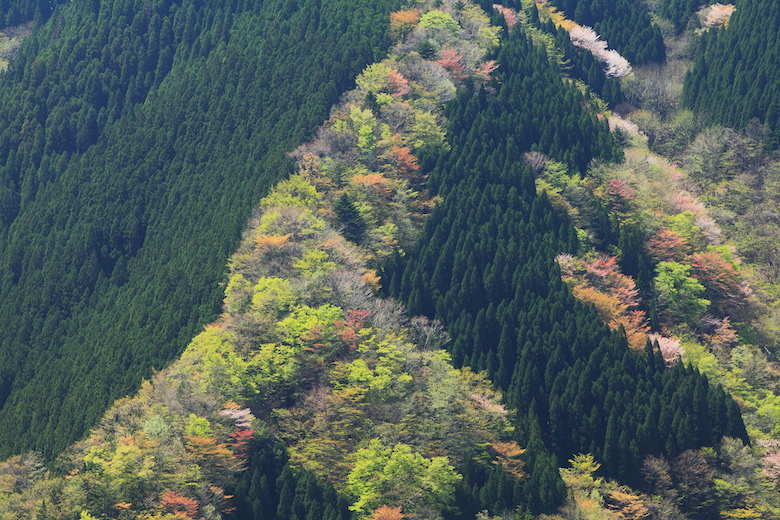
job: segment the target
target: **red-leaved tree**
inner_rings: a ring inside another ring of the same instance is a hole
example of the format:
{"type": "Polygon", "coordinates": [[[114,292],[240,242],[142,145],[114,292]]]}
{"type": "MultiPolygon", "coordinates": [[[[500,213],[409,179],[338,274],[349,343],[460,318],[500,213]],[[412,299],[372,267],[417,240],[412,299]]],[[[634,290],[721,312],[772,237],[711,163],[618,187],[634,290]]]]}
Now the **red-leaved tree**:
{"type": "Polygon", "coordinates": [[[406,517],[402,512],[402,506],[391,507],[384,505],[376,509],[371,517],[371,520],[402,520],[406,517]]]}
{"type": "Polygon", "coordinates": [[[387,84],[395,91],[390,95],[394,97],[399,97],[403,96],[407,94],[411,91],[408,81],[401,73],[394,69],[388,74],[387,84]]]}
{"type": "Polygon", "coordinates": [[[187,518],[196,519],[198,516],[198,504],[196,500],[180,495],[178,492],[169,490],[163,493],[160,499],[160,506],[167,512],[174,515],[178,518],[187,518]]]}
{"type": "Polygon", "coordinates": [[[740,309],[745,302],[746,293],[743,289],[737,268],[717,251],[705,251],[691,255],[691,275],[698,280],[706,289],[705,297],[711,300],[718,310],[724,314],[729,314],[740,309]]]}
{"type": "Polygon", "coordinates": [[[646,245],[647,252],[656,262],[665,261],[682,262],[692,251],[691,244],[680,234],[665,227],[661,227],[656,234],[649,239],[646,245]]]}
{"type": "Polygon", "coordinates": [[[450,48],[444,48],[441,53],[441,58],[437,62],[455,78],[462,78],[466,77],[465,70],[465,66],[462,61],[462,57],[458,50],[450,48]]]}
{"type": "Polygon", "coordinates": [[[621,212],[626,210],[628,203],[635,198],[636,194],[635,190],[631,188],[625,180],[617,178],[612,178],[608,184],[608,194],[611,209],[621,212]]]}

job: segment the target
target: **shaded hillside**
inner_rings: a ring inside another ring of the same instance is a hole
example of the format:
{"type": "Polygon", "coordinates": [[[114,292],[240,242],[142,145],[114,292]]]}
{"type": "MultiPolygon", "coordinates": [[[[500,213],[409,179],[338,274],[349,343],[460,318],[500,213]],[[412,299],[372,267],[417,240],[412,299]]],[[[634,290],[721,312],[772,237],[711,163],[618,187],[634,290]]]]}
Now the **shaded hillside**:
{"type": "Polygon", "coordinates": [[[64,3],[70,0],[0,0],[0,26],[12,26],[34,20],[38,23],[45,21],[52,13],[56,5],[64,3]]]}
{"type": "Polygon", "coordinates": [[[660,0],[656,7],[658,14],[669,20],[673,24],[676,29],[680,30],[685,27],[691,19],[694,13],[704,4],[713,2],[706,0],[660,0]]]}
{"type": "Polygon", "coordinates": [[[743,128],[754,119],[765,125],[764,145],[770,149],[777,149],[780,145],[780,40],[776,37],[780,29],[780,4],[770,0],[736,1],[736,9],[726,28],[707,30],[703,35],[692,69],[686,76],[682,103],[696,112],[707,116],[711,123],[737,128],[743,128]]]}
{"type": "MultiPolygon", "coordinates": [[[[558,72],[517,33],[503,47],[499,57],[501,83],[495,98],[479,91],[459,99],[450,109],[452,151],[440,156],[430,180],[445,199],[429,219],[416,250],[386,267],[384,285],[408,304],[410,311],[441,320],[453,338],[450,350],[456,363],[486,371],[505,392],[507,402],[519,410],[521,444],[539,436],[562,464],[575,453],[592,453],[605,464],[602,471],[628,484],[639,484],[639,468],[646,455],[674,456],[683,451],[717,442],[723,434],[747,440],[737,404],[695,370],[681,366],[667,372],[659,356],[629,351],[624,335],[602,326],[594,310],[576,302],[562,281],[553,257],[563,252],[575,252],[580,243],[569,220],[551,208],[546,196],[537,196],[531,172],[522,162],[522,151],[531,149],[547,153],[579,169],[592,157],[620,157],[605,126],[584,110],[579,95],[554,79],[558,72]]],[[[604,206],[581,191],[577,194],[601,243],[621,247],[625,272],[640,265],[641,243],[633,227],[613,228],[604,206]]],[[[549,486],[541,486],[536,501],[544,509],[556,504],[549,486]]]]}
{"type": "Polygon", "coordinates": [[[628,0],[613,0],[606,2],[599,0],[552,0],[550,3],[563,10],[567,16],[582,25],[591,27],[609,43],[610,47],[616,49],[633,64],[638,65],[650,62],[662,62],[665,58],[665,47],[660,30],[651,23],[650,15],[642,3],[628,0]]]}
{"type": "Polygon", "coordinates": [[[438,348],[448,339],[438,324],[421,318],[408,320],[401,306],[375,296],[377,277],[369,266],[391,251],[407,245],[427,203],[427,197],[408,188],[421,180],[415,152],[446,148],[441,121],[442,103],[455,94],[455,84],[487,82],[494,65],[483,56],[498,44],[497,38],[468,38],[473,34],[494,35],[499,31],[479,9],[467,4],[458,18],[463,27],[457,31],[441,32],[427,22],[447,17],[457,24],[451,13],[407,11],[402,15],[419,22],[407,39],[448,44],[450,73],[439,60],[423,58],[408,41],[399,42],[390,57],[365,69],[311,142],[297,149],[299,173],[279,183],[259,204],[237,251],[230,258],[224,313],[191,342],[181,357],[145,383],[134,397],[117,400],[88,437],[67,450],[49,473],[36,454],[16,456],[0,465],[0,517],[105,518],[161,520],[173,517],[216,520],[233,512],[236,518],[406,518],[413,520],[474,517],[480,510],[511,511],[523,502],[524,450],[511,439],[510,411],[500,402],[500,396],[482,376],[452,367],[448,354],[438,348]],[[359,245],[346,241],[337,228],[346,229],[359,245]]]}
{"type": "Polygon", "coordinates": [[[142,378],[180,352],[200,325],[219,314],[225,258],[235,247],[252,203],[290,168],[284,155],[326,117],[328,108],[362,68],[385,48],[385,23],[391,3],[351,2],[134,2],[117,0],[112,2],[70,2],[26,41],[19,59],[0,84],[0,193],[0,254],[3,327],[0,333],[0,455],[34,448],[52,456],[84,433],[112,400],[131,391],[142,378]]]}

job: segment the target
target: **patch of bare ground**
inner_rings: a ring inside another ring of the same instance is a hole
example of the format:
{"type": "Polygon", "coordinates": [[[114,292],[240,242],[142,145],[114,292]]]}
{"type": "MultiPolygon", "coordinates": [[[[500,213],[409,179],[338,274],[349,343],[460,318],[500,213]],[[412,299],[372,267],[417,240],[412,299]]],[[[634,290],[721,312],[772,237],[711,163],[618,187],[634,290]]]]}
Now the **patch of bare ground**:
{"type": "Polygon", "coordinates": [[[724,4],[716,3],[704,8],[697,13],[701,22],[704,27],[727,26],[731,16],[737,7],[731,4],[724,4]]]}
{"type": "Polygon", "coordinates": [[[32,33],[33,26],[33,22],[27,22],[27,23],[15,26],[3,28],[0,32],[0,71],[6,70],[11,60],[17,55],[23,40],[32,33]]]}

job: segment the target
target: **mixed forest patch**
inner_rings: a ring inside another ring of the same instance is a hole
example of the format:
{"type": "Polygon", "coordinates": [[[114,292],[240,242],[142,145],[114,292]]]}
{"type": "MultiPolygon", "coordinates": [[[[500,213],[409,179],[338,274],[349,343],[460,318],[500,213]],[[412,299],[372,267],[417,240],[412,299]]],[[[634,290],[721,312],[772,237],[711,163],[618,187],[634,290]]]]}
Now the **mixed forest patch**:
{"type": "Polygon", "coordinates": [[[422,318],[408,320],[400,305],[375,297],[378,279],[372,267],[411,240],[409,223],[428,207],[426,198],[410,187],[421,182],[414,151],[445,146],[440,107],[455,93],[454,83],[487,81],[495,65],[481,57],[497,43],[498,28],[479,9],[468,3],[456,13],[432,9],[398,15],[415,20],[390,59],[369,66],[357,79],[357,88],[344,97],[313,141],[299,149],[298,173],[280,183],[262,200],[231,262],[223,316],[192,340],[180,359],[145,383],[136,396],[115,402],[88,438],[66,450],[50,473],[36,454],[13,457],[2,465],[3,475],[15,475],[4,489],[3,514],[90,518],[217,518],[228,516],[267,518],[315,515],[320,518],[381,517],[431,518],[473,516],[481,510],[511,510],[524,502],[520,483],[526,475],[524,453],[513,438],[509,411],[484,376],[454,368],[441,347],[449,338],[438,324],[422,318]],[[418,52],[423,42],[443,48],[427,60],[418,52]]]}
{"type": "MultiPolygon", "coordinates": [[[[492,16],[468,1],[417,2],[388,14],[337,4],[316,10],[284,3],[286,26],[274,17],[282,11],[253,11],[245,1],[213,10],[156,3],[153,8],[169,8],[173,36],[178,16],[191,47],[179,42],[167,65],[189,88],[164,75],[121,76],[129,82],[124,99],[98,119],[94,140],[75,146],[66,133],[43,132],[41,162],[59,145],[63,170],[51,178],[28,177],[26,188],[7,181],[4,237],[22,237],[32,210],[73,170],[72,189],[102,160],[108,171],[132,172],[133,159],[149,145],[176,136],[173,150],[161,147],[144,163],[150,178],[166,184],[157,168],[169,154],[188,175],[186,185],[222,172],[197,198],[238,208],[227,171],[245,171],[241,200],[249,201],[283,175],[291,160],[283,155],[311,133],[306,121],[325,115],[321,105],[353,81],[343,66],[324,95],[306,97],[306,86],[324,81],[293,77],[286,66],[274,60],[275,67],[255,77],[257,59],[312,46],[330,29],[349,19],[348,27],[372,29],[359,40],[363,54],[350,64],[371,62],[332,108],[325,124],[291,154],[295,173],[275,185],[255,209],[237,250],[229,259],[222,314],[189,343],[181,357],[143,383],[136,395],[115,401],[88,437],[68,448],[53,462],[45,458],[67,443],[61,427],[34,442],[47,449],[10,458],[0,465],[0,517],[81,518],[526,519],[543,518],[771,518],[779,512],[777,368],[765,355],[775,346],[771,302],[776,287],[768,249],[744,262],[743,215],[756,215],[740,205],[740,193],[758,197],[760,184],[771,183],[777,165],[762,152],[760,126],[753,124],[744,134],[714,128],[694,138],[699,124],[669,88],[646,98],[653,77],[681,77],[676,71],[687,57],[684,33],[673,34],[663,23],[653,25],[637,5],[619,4],[601,25],[587,18],[598,2],[578,2],[574,19],[593,25],[623,52],[635,52],[636,70],[618,79],[595,32],[573,37],[570,29],[579,27],[542,2],[494,7],[492,16]],[[285,86],[298,112],[280,103],[269,117],[283,136],[272,147],[235,110],[266,115],[273,89],[257,97],[263,85],[285,86]],[[651,50],[606,29],[629,19],[654,36],[663,26],[673,61],[659,68],[656,36],[651,50]],[[110,159],[101,145],[137,135],[139,147],[110,159]],[[203,163],[212,153],[187,145],[192,134],[225,157],[203,163]],[[611,117],[608,107],[619,108],[638,124],[611,117]],[[273,165],[278,177],[253,175],[273,165]],[[282,53],[267,38],[289,41],[282,53]],[[380,42],[394,43],[386,59],[380,42]],[[674,156],[672,164],[647,148],[674,156]]],[[[177,176],[170,191],[158,190],[166,209],[136,211],[137,246],[94,258],[115,305],[129,306],[121,289],[167,276],[169,290],[155,297],[188,292],[188,281],[153,263],[141,268],[144,255],[172,260],[158,231],[167,225],[175,236],[229,237],[236,226],[207,213],[194,227],[179,226],[178,202],[190,196],[177,176]]],[[[171,334],[136,305],[126,307],[133,322],[146,324],[124,341],[153,348],[171,334]]],[[[82,21],[109,20],[108,12],[86,4],[41,28],[53,41],[63,39],[69,16],[82,21]]],[[[22,86],[41,86],[47,77],[31,46],[23,54],[30,68],[11,70],[22,86]]],[[[7,131],[4,175],[12,175],[14,160],[39,168],[23,155],[24,145],[7,131]]],[[[114,366],[92,358],[89,385],[78,388],[69,407],[100,385],[102,371],[114,366]]],[[[46,329],[57,331],[82,310],[74,296],[46,329]]],[[[148,9],[128,18],[123,38],[146,23],[156,27],[148,9]]],[[[70,94],[87,112],[100,83],[70,94]]],[[[139,191],[122,182],[106,186],[140,194],[147,186],[137,171],[129,176],[139,191]]],[[[39,269],[33,249],[16,260],[24,274],[39,269]]],[[[100,304],[103,286],[77,286],[100,304]]],[[[772,211],[771,196],[760,199],[762,211],[772,211]]],[[[102,346],[115,343],[102,324],[102,346]]],[[[86,245],[105,243],[96,229],[86,245]]],[[[16,287],[22,277],[12,273],[3,281],[16,287]]],[[[36,380],[57,381],[45,367],[36,380]]],[[[186,256],[197,266],[207,252],[186,256]]]]}

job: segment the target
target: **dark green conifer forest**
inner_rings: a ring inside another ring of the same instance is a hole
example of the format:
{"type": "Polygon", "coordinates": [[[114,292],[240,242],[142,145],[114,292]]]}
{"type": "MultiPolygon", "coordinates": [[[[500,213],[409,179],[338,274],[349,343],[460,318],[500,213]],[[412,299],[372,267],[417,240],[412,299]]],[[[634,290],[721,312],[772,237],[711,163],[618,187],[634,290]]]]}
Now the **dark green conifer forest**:
{"type": "Polygon", "coordinates": [[[1,0],[0,7],[1,20],[3,27],[13,26],[31,21],[35,21],[39,23],[45,21],[52,13],[56,5],[65,3],[69,0],[1,0]]]}
{"type": "Polygon", "coordinates": [[[642,3],[629,0],[613,0],[606,2],[599,0],[553,0],[553,4],[564,11],[568,17],[580,24],[591,27],[608,42],[611,48],[615,48],[632,63],[638,65],[650,62],[662,62],[665,58],[665,48],[662,36],[658,27],[652,24],[649,14],[642,3]]]}
{"type": "Polygon", "coordinates": [[[364,66],[386,53],[386,18],[394,2],[377,2],[121,1],[71,1],[24,42],[20,56],[0,82],[0,240],[2,328],[0,338],[0,457],[34,448],[52,456],[85,433],[113,400],[132,391],[140,382],[179,353],[200,326],[220,313],[225,260],[235,247],[252,205],[267,188],[290,171],[286,154],[327,117],[328,110],[364,66]]]}
{"type": "Polygon", "coordinates": [[[701,0],[660,0],[658,3],[658,13],[665,18],[672,22],[674,26],[677,30],[681,30],[690,21],[694,14],[705,2],[701,0]]]}
{"type": "Polygon", "coordinates": [[[777,35],[780,30],[780,6],[777,2],[756,0],[736,2],[736,9],[726,29],[710,29],[703,34],[692,69],[686,76],[682,102],[693,110],[706,116],[712,123],[737,128],[744,128],[753,120],[765,125],[764,146],[773,150],[780,147],[780,42],[777,35]]]}

